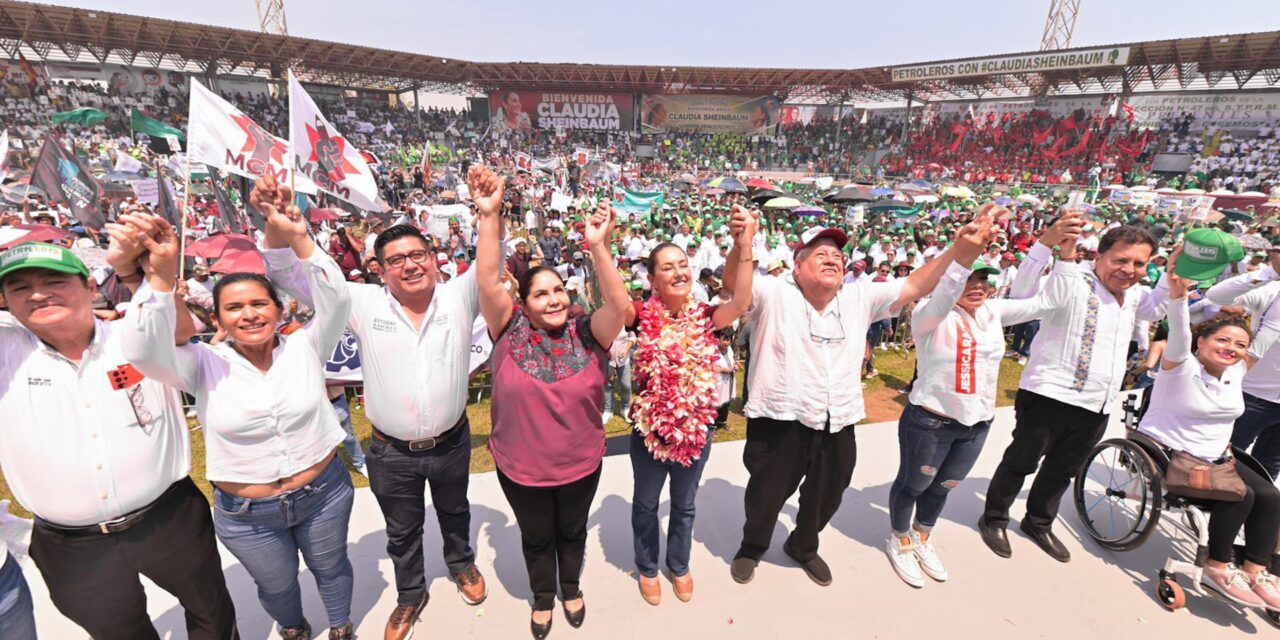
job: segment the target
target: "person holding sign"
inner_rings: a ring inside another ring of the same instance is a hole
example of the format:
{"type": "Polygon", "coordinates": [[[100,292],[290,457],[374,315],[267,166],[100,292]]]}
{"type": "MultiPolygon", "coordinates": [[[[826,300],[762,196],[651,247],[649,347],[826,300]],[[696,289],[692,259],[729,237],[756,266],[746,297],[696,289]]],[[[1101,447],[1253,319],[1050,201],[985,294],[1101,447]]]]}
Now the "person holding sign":
{"type": "Polygon", "coordinates": [[[123,355],[143,374],[194,396],[206,443],[206,476],[214,485],[214,525],[219,540],[238,559],[255,582],[260,603],[279,627],[282,638],[308,638],[312,632],[304,615],[298,574],[299,552],[313,575],[327,614],[330,640],[354,638],[350,613],[354,577],[345,542],[355,493],[348,472],[336,452],[345,436],[327,399],[323,368],[343,332],[351,303],[339,266],[310,239],[305,219],[289,197],[258,204],[268,221],[264,236],[268,255],[290,252],[309,292],[316,319],[286,337],[276,331],[285,310],[269,280],[259,274],[237,273],[224,277],[213,289],[214,317],[228,340],[215,346],[196,341],[179,347],[173,344],[177,312],[175,297],[179,258],[179,240],[172,231],[140,238],[147,249],[143,263],[151,289],[134,297],[137,308],[123,319],[123,355]]]}
{"type": "Polygon", "coordinates": [[[1026,514],[1019,527],[1044,551],[1059,562],[1068,562],[1071,554],[1051,530],[1062,495],[1104,432],[1124,378],[1129,343],[1137,321],[1158,321],[1164,314],[1169,285],[1163,279],[1154,290],[1133,287],[1146,275],[1146,266],[1157,249],[1157,241],[1143,228],[1122,225],[1109,230],[1099,243],[1098,256],[1092,267],[1075,264],[1076,243],[1065,240],[1082,230],[1086,220],[1082,211],[1065,211],[1054,226],[1070,232],[1049,234],[1031,248],[1009,294],[1015,299],[1032,297],[1053,254],[1053,243],[1060,243],[1059,263],[1072,263],[1055,266],[1060,290],[1051,296],[1054,306],[1043,316],[1041,329],[1033,341],[1029,363],[1023,373],[1015,404],[1017,422],[1012,440],[990,482],[984,514],[977,523],[984,542],[999,556],[1009,558],[1012,552],[1006,533],[1010,509],[1028,476],[1039,470],[1027,499],[1026,514]]]}
{"type": "MultiPolygon", "coordinates": [[[[972,257],[958,253],[929,299],[915,310],[911,325],[916,344],[918,375],[899,423],[900,467],[889,493],[889,511],[892,534],[885,547],[893,569],[904,582],[916,588],[924,586],[924,574],[941,583],[949,577],[932,541],[932,532],[951,489],[962,483],[981,452],[995,413],[997,380],[1005,349],[1004,327],[1039,319],[1054,303],[1052,296],[1061,294],[1057,272],[1070,269],[1061,261],[1041,295],[1024,300],[992,299],[1000,269],[983,262],[972,262],[972,257]]],[[[1048,240],[1056,244],[1074,242],[1079,229],[1067,218],[1047,231],[1048,240]]],[[[1003,207],[989,206],[986,213],[997,220],[1004,212],[1003,207]]],[[[994,224],[990,233],[999,233],[994,224]]]]}
{"type": "MultiPolygon", "coordinates": [[[[352,301],[347,325],[357,340],[365,389],[365,411],[374,428],[366,460],[371,489],[386,519],[387,546],[394,568],[398,598],[386,626],[387,640],[401,640],[410,634],[428,600],[422,542],[426,508],[424,492],[429,488],[443,540],[445,563],[465,603],[478,606],[488,596],[485,581],[475,564],[475,553],[470,544],[470,506],[467,496],[471,450],[470,425],[465,411],[469,373],[472,327],[480,309],[474,268],[446,283],[439,283],[440,266],[427,238],[414,226],[399,223],[381,232],[372,246],[385,284],[345,283],[352,301]]],[[[290,256],[271,252],[265,257],[273,283],[302,303],[313,307],[309,287],[290,256]]],[[[293,200],[289,189],[268,176],[257,183],[250,200],[257,206],[293,200]]]]}
{"type": "Polygon", "coordinates": [[[588,515],[600,478],[606,439],[601,421],[608,348],[623,328],[631,303],[609,247],[615,214],[606,199],[588,219],[584,233],[605,305],[593,313],[570,318],[570,300],[564,282],[552,267],[536,266],[518,280],[518,305],[503,284],[501,250],[502,221],[498,213],[504,187],[502,178],[482,166],[472,166],[467,179],[481,217],[476,269],[481,309],[494,343],[492,360],[493,394],[491,409],[493,429],[489,444],[497,469],[498,479],[518,522],[533,600],[530,631],[535,638],[545,638],[551,630],[553,606],[558,585],[566,619],[575,629],[584,623],[586,611],[579,581],[585,555],[588,515]]]}

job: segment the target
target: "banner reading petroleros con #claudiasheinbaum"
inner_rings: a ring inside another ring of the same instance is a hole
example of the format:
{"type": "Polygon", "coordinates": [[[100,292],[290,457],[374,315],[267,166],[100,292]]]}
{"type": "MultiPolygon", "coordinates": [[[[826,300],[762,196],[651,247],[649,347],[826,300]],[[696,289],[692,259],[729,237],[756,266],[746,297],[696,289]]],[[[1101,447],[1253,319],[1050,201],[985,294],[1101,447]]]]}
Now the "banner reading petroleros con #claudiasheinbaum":
{"type": "Polygon", "coordinates": [[[633,129],[634,113],[634,99],[631,93],[502,90],[489,93],[491,132],[500,135],[512,132],[539,130],[572,130],[629,131],[633,129]]]}
{"type": "Polygon", "coordinates": [[[672,95],[646,94],[641,97],[641,128],[642,132],[679,131],[697,131],[711,133],[753,134],[758,135],[774,133],[778,120],[782,100],[775,96],[707,95],[672,95]]]}

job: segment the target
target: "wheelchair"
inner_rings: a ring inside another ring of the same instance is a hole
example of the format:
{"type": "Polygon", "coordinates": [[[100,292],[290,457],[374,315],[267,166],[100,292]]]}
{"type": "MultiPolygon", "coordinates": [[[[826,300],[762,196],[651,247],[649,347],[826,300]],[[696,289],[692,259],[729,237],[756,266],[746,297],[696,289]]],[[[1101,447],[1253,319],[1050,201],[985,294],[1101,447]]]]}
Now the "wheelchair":
{"type": "MultiPolygon", "coordinates": [[[[1166,610],[1173,611],[1186,606],[1186,593],[1178,581],[1179,576],[1188,577],[1194,591],[1218,597],[1216,593],[1201,586],[1203,569],[1208,558],[1208,514],[1213,502],[1166,493],[1163,474],[1170,460],[1164,446],[1136,430],[1148,400],[1145,392],[1141,405],[1133,394],[1124,401],[1125,437],[1105,440],[1096,445],[1072,484],[1076,511],[1089,536],[1102,548],[1119,552],[1133,550],[1145,543],[1157,529],[1162,514],[1180,512],[1182,517],[1172,523],[1176,531],[1187,534],[1195,543],[1195,558],[1189,561],[1173,554],[1159,572],[1155,588],[1157,600],[1166,610]]],[[[1266,478],[1271,477],[1256,460],[1240,449],[1232,449],[1237,459],[1266,478]]],[[[1280,628],[1280,613],[1263,609],[1262,613],[1272,625],[1280,628]]],[[[1280,568],[1280,554],[1273,554],[1269,571],[1276,573],[1280,568]]],[[[1238,539],[1235,551],[1237,564],[1242,560],[1243,548],[1238,539]]]]}

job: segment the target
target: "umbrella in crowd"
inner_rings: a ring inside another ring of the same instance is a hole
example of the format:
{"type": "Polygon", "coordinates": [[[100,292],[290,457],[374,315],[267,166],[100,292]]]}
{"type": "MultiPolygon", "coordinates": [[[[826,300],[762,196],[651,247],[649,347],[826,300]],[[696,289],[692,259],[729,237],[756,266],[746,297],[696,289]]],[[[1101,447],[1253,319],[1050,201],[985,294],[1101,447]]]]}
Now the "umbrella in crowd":
{"type": "Polygon", "coordinates": [[[745,186],[750,189],[780,191],[780,189],[772,183],[763,179],[758,178],[749,180],[745,184],[745,186]]]}
{"type": "Polygon", "coordinates": [[[186,256],[210,259],[218,258],[231,251],[256,250],[256,243],[247,236],[239,234],[223,234],[210,235],[187,245],[186,256]]]}
{"type": "Polygon", "coordinates": [[[1017,196],[1015,199],[1020,202],[1025,203],[1036,205],[1040,204],[1041,202],[1040,198],[1032,194],[1025,194],[1025,193],[1017,196]]]}
{"type": "Polygon", "coordinates": [[[765,202],[772,199],[786,196],[788,195],[781,191],[772,189],[761,190],[751,195],[750,199],[754,202],[759,203],[765,202]]]}
{"type": "Polygon", "coordinates": [[[965,198],[971,199],[976,197],[976,195],[970,188],[963,186],[956,186],[954,185],[946,187],[940,192],[942,196],[948,197],[965,198]]]}
{"type": "Polygon", "coordinates": [[[313,223],[337,221],[338,217],[331,209],[323,208],[310,208],[307,213],[308,220],[313,223]]]}
{"type": "Polygon", "coordinates": [[[59,227],[35,224],[19,224],[8,227],[11,232],[22,232],[14,237],[5,239],[4,244],[0,245],[0,250],[11,248],[16,245],[28,242],[43,242],[50,243],[62,240],[73,234],[69,231],[59,227]]]}
{"type": "Polygon", "coordinates": [[[823,199],[828,202],[873,202],[878,199],[866,188],[856,185],[847,185],[823,199]]]}
{"type": "Polygon", "coordinates": [[[713,188],[720,189],[726,192],[742,193],[747,191],[747,187],[742,181],[730,176],[722,176],[709,181],[704,185],[713,188]]]}
{"type": "Polygon", "coordinates": [[[1245,249],[1251,251],[1267,251],[1272,248],[1272,244],[1264,237],[1257,235],[1239,235],[1235,237],[1240,241],[1241,246],[1245,249]]]}
{"type": "Polygon", "coordinates": [[[869,205],[868,210],[872,212],[893,212],[905,210],[914,209],[916,205],[904,201],[894,200],[882,200],[869,205]]]}
{"type": "Polygon", "coordinates": [[[261,274],[265,275],[266,271],[263,257],[256,248],[244,249],[230,249],[215,260],[209,268],[210,272],[222,273],[226,274],[244,272],[261,274]]]}
{"type": "Polygon", "coordinates": [[[791,197],[776,197],[764,203],[764,208],[783,209],[790,209],[802,206],[803,203],[791,197]]]}
{"type": "Polygon", "coordinates": [[[793,215],[805,217],[810,216],[819,216],[826,215],[826,210],[820,207],[809,205],[797,207],[791,211],[793,215]]]}
{"type": "Polygon", "coordinates": [[[1254,219],[1252,214],[1242,210],[1233,208],[1231,209],[1223,209],[1219,211],[1229,220],[1241,222],[1246,222],[1251,221],[1254,219]]]}
{"type": "Polygon", "coordinates": [[[3,193],[4,198],[10,202],[16,203],[20,203],[30,196],[38,196],[43,197],[47,194],[41,189],[29,184],[16,184],[6,187],[0,188],[0,193],[3,193]]]}
{"type": "Polygon", "coordinates": [[[885,186],[880,186],[871,190],[871,194],[878,197],[894,196],[896,192],[893,188],[885,186]]]}

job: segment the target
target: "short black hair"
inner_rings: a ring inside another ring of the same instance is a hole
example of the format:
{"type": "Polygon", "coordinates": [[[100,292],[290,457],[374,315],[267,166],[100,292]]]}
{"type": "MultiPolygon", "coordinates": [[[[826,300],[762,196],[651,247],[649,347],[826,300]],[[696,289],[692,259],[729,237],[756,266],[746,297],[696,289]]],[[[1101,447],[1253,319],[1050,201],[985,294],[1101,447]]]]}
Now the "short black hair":
{"type": "Polygon", "coordinates": [[[398,224],[387,229],[377,236],[374,246],[375,254],[380,263],[383,259],[384,255],[384,249],[387,244],[406,237],[411,237],[416,238],[423,242],[425,248],[430,249],[432,245],[419,229],[411,225],[405,224],[398,224]]]}
{"type": "Polygon", "coordinates": [[[1123,225],[1114,228],[1107,232],[1100,240],[1097,250],[1098,254],[1104,254],[1117,244],[1145,244],[1149,246],[1153,255],[1157,252],[1158,242],[1148,229],[1133,225],[1123,225]]]}

